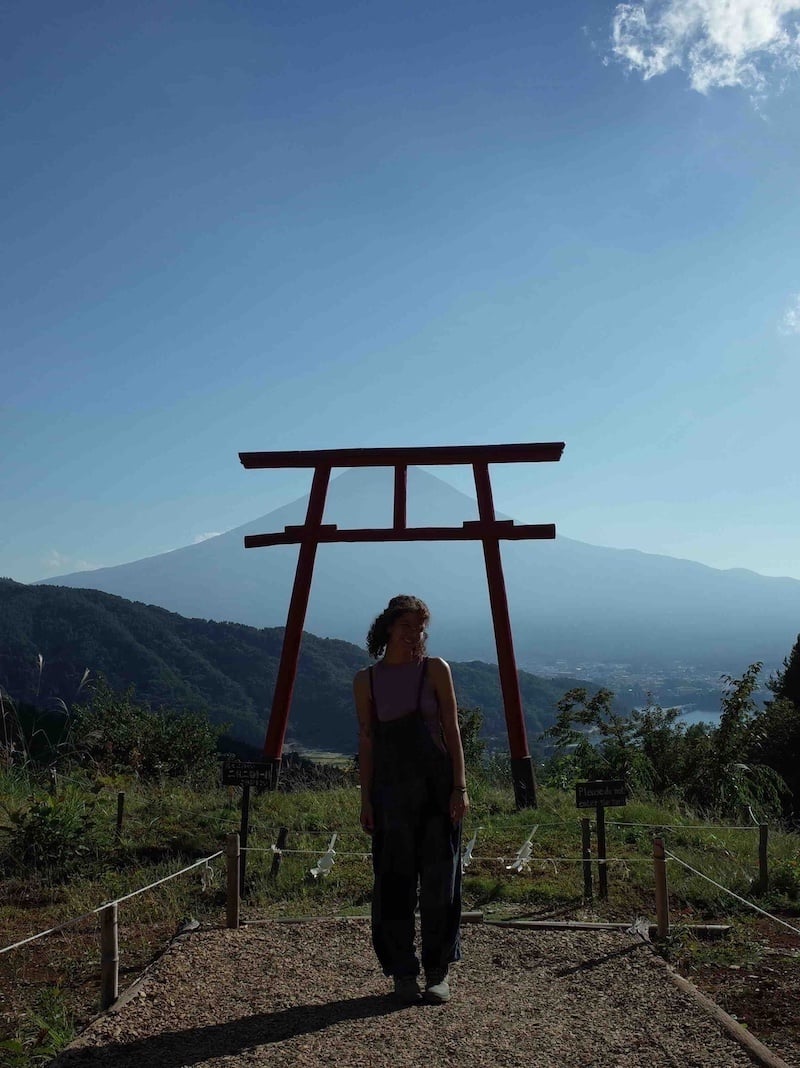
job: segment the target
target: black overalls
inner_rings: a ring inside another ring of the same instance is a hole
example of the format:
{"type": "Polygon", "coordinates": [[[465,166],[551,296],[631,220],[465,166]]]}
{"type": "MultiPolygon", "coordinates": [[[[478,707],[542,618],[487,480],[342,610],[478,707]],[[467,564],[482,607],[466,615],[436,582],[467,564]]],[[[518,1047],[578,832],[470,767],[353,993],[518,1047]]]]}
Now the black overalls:
{"type": "Polygon", "coordinates": [[[418,881],[423,970],[430,976],[445,972],[450,963],[460,959],[461,874],[460,851],[461,824],[452,824],[448,809],[453,784],[450,757],[436,745],[422,716],[421,700],[428,659],[422,663],[415,710],[397,719],[382,723],[376,716],[372,668],[369,673],[372,702],[374,772],[372,794],[375,825],[372,847],[375,880],[372,902],[372,942],[385,975],[417,976],[420,965],[414,950],[415,920],[418,881]]]}

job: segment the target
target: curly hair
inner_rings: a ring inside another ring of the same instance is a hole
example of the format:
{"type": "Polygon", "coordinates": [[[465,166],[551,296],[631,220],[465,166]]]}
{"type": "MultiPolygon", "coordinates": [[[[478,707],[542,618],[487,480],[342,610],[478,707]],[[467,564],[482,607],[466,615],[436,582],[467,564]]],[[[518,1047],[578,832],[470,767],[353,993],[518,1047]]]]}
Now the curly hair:
{"type": "MultiPolygon", "coordinates": [[[[413,612],[420,617],[423,627],[427,627],[430,620],[430,612],[426,604],[419,598],[409,595],[397,595],[390,600],[387,606],[383,611],[373,622],[369,629],[367,637],[367,649],[370,656],[374,659],[379,659],[385,651],[389,638],[389,630],[397,618],[409,612],[413,612]]],[[[427,634],[423,632],[419,644],[414,651],[418,660],[425,656],[427,634]]]]}

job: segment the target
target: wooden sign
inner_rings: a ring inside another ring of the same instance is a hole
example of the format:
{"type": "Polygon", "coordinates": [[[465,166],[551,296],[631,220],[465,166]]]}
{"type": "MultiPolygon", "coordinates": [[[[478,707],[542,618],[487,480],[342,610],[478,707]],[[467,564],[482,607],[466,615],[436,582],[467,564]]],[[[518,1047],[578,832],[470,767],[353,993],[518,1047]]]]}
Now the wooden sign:
{"type": "Polygon", "coordinates": [[[274,762],[270,761],[264,762],[248,762],[233,758],[224,760],[222,764],[222,785],[234,785],[266,788],[272,785],[272,778],[274,774],[274,762]]]}
{"type": "Polygon", "coordinates": [[[599,805],[606,806],[624,806],[627,802],[627,792],[625,780],[592,780],[576,783],[576,808],[592,808],[599,805]]]}

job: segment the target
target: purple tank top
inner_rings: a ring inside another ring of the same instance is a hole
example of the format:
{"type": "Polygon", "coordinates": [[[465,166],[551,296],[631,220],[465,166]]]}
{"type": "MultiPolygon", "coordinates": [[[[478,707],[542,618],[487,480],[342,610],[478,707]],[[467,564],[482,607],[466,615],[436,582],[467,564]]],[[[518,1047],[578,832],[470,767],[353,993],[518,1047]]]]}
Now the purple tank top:
{"type": "MultiPolygon", "coordinates": [[[[415,711],[423,663],[417,662],[398,664],[387,664],[382,660],[372,667],[372,683],[374,698],[374,712],[379,722],[390,722],[415,711]]],[[[442,733],[438,702],[428,669],[423,683],[420,701],[420,712],[433,740],[441,749],[445,750],[442,733]]]]}

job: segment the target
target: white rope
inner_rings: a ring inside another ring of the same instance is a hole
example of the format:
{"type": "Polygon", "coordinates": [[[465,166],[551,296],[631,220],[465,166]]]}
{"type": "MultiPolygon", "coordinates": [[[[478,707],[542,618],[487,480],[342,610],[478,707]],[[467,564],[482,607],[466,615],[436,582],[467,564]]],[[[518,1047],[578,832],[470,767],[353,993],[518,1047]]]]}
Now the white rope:
{"type": "Polygon", "coordinates": [[[606,821],[606,826],[628,827],[659,828],[673,830],[686,830],[690,829],[699,830],[744,830],[752,831],[758,828],[750,825],[732,825],[734,826],[710,824],[712,825],[671,825],[664,823],[649,824],[639,823],[631,823],[612,821],[606,821]]]}
{"type": "MultiPolygon", "coordinates": [[[[602,858],[593,855],[591,858],[575,857],[567,857],[531,856],[530,861],[557,861],[581,863],[588,862],[613,863],[627,864],[631,862],[652,863],[652,857],[602,858]]],[[[274,846],[268,847],[249,847],[242,847],[241,852],[305,855],[318,855],[320,850],[307,850],[278,848],[274,846]]],[[[472,856],[471,861],[480,862],[504,863],[508,861],[508,856],[483,857],[477,856],[472,856]]],[[[336,857],[357,857],[363,859],[371,858],[371,853],[342,852],[336,851],[336,857]]]]}
{"type": "MultiPolygon", "coordinates": [[[[267,853],[281,855],[288,854],[299,855],[319,855],[319,849],[313,850],[308,850],[279,848],[275,845],[268,847],[241,847],[241,852],[267,853]]],[[[336,851],[336,857],[352,857],[367,858],[372,855],[368,853],[346,852],[336,851]]]]}
{"type": "MultiPolygon", "coordinates": [[[[756,831],[759,825],[725,825],[709,824],[697,825],[626,822],[605,820],[606,827],[620,827],[674,830],[703,830],[716,831],[731,830],[756,831]]],[[[310,837],[318,836],[328,838],[335,832],[339,838],[358,838],[360,833],[329,829],[308,830],[288,827],[288,834],[310,837]]],[[[258,831],[268,837],[277,839],[277,831],[252,821],[249,826],[250,832],[258,831]]],[[[579,818],[537,824],[541,828],[572,826],[581,822],[579,818]]],[[[227,825],[239,827],[241,820],[228,820],[223,818],[218,821],[227,825]]]]}
{"type": "MultiPolygon", "coordinates": [[[[286,827],[288,834],[304,837],[324,837],[328,839],[335,832],[339,838],[359,838],[363,832],[351,832],[344,830],[331,828],[310,830],[300,827],[286,827]]],[[[580,818],[574,819],[563,819],[550,822],[540,823],[536,826],[543,828],[553,827],[558,828],[580,824],[580,818]]],[[[252,821],[248,824],[250,833],[257,830],[270,838],[277,838],[278,831],[256,822],[252,821]]],[[[240,820],[231,820],[220,818],[218,822],[238,827],[242,824],[240,820]]],[[[645,825],[640,826],[667,826],[665,825],[645,825]]]]}
{"type": "Polygon", "coordinates": [[[118,904],[130,899],[155,887],[171,880],[197,867],[221,856],[223,852],[221,850],[192,864],[183,869],[128,894],[107,903],[94,910],[94,912],[98,912],[112,904],[118,904]]]}
{"type": "Polygon", "coordinates": [[[799,935],[800,935],[800,929],[784,921],[737,894],[693,867],[670,851],[665,849],[665,855],[681,864],[692,872],[749,907],[773,920],[799,935]]]}
{"type": "MultiPolygon", "coordinates": [[[[652,858],[639,857],[619,858],[601,858],[593,854],[591,858],[577,857],[566,857],[532,856],[528,859],[532,862],[540,861],[544,862],[555,861],[581,863],[603,863],[608,864],[617,863],[624,864],[632,862],[652,863],[652,858]]],[[[499,862],[504,863],[509,859],[505,857],[477,857],[473,856],[471,860],[477,862],[499,862]]]]}
{"type": "Polygon", "coordinates": [[[107,902],[78,917],[66,921],[59,925],[36,934],[4,948],[0,949],[0,955],[27,944],[45,936],[58,932],[83,921],[113,905],[117,905],[200,866],[206,864],[222,855],[222,851],[217,852],[159,880],[128,894],[107,902]]]}

